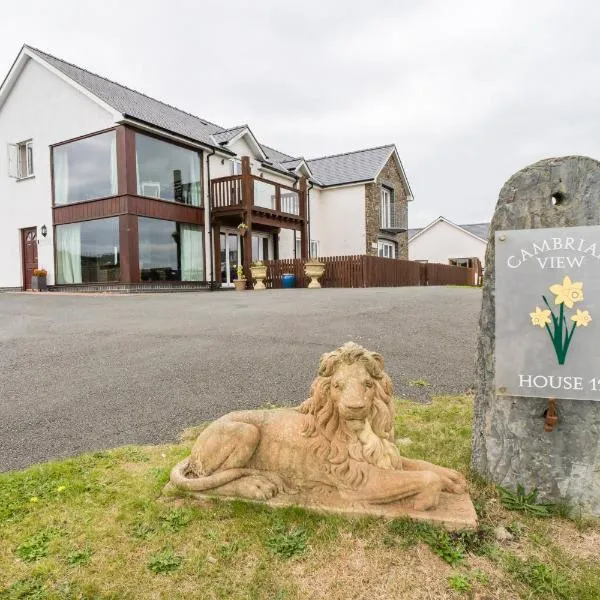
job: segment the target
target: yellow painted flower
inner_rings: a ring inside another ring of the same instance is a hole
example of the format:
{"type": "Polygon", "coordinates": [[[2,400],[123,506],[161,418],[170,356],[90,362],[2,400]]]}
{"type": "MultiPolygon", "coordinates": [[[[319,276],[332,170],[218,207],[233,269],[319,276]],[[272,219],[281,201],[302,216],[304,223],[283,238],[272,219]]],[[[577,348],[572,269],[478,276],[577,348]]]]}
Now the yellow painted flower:
{"type": "Polygon", "coordinates": [[[551,311],[547,309],[543,310],[536,306],[535,312],[530,313],[531,320],[533,325],[543,328],[551,321],[550,317],[551,311]]]}
{"type": "Polygon", "coordinates": [[[590,316],[589,311],[585,310],[582,311],[578,308],[576,314],[570,318],[575,322],[577,327],[583,326],[587,326],[592,319],[591,314],[590,316]]]}
{"type": "Polygon", "coordinates": [[[548,289],[556,296],[555,301],[556,305],[563,303],[567,307],[572,309],[574,302],[582,301],[584,299],[583,294],[583,282],[572,282],[569,276],[565,276],[563,280],[562,284],[554,284],[548,289]]]}

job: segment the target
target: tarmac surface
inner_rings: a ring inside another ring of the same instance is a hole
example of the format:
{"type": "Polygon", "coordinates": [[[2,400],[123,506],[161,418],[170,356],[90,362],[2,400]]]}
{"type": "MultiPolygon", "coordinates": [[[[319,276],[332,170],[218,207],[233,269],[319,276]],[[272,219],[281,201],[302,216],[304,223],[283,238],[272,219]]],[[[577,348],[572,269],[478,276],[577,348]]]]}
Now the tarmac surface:
{"type": "Polygon", "coordinates": [[[269,290],[265,292],[218,292],[116,295],[0,293],[0,471],[14,470],[43,461],[128,444],[150,444],[176,441],[181,430],[233,410],[271,405],[296,405],[307,397],[321,355],[351,340],[382,354],[398,396],[424,401],[431,395],[460,394],[473,387],[476,332],[481,298],[480,289],[452,287],[410,287],[402,288],[269,290]]]}

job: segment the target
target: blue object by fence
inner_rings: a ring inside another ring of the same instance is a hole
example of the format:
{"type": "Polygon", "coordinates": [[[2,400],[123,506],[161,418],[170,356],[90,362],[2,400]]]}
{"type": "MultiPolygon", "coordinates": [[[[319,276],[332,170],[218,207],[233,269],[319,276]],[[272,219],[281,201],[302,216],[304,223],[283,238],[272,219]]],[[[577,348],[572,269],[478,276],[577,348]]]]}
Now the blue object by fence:
{"type": "Polygon", "coordinates": [[[296,284],[296,278],[294,274],[283,274],[281,279],[282,283],[282,288],[294,288],[296,284]]]}

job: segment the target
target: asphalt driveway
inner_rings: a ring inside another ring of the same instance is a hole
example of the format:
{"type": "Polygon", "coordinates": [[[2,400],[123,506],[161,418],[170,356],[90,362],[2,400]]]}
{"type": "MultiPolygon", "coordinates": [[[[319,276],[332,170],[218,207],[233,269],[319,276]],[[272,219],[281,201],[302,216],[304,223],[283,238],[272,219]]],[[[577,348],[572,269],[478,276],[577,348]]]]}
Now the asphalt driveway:
{"type": "Polygon", "coordinates": [[[306,398],[321,354],[351,339],[383,354],[398,395],[421,400],[425,395],[462,393],[473,386],[476,330],[481,294],[476,288],[412,288],[281,290],[243,294],[228,292],[115,296],[0,294],[0,472],[15,469],[53,458],[127,444],[141,444],[174,441],[183,429],[238,408],[254,408],[269,404],[296,404],[306,398]]]}

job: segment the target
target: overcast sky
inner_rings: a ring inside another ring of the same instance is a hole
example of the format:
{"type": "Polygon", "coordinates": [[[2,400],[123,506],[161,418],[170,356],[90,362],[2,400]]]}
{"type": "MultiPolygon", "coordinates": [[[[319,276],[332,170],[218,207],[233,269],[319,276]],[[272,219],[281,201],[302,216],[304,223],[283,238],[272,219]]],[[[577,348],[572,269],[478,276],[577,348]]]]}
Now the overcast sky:
{"type": "Polygon", "coordinates": [[[184,0],[63,0],[43,1],[22,0],[4,4],[0,26],[0,72],[7,73],[23,42],[226,127],[248,123],[259,140],[292,155],[309,158],[395,142],[416,198],[409,210],[411,227],[421,226],[440,215],[462,224],[490,220],[500,186],[514,172],[535,161],[552,156],[582,154],[600,158],[600,3],[595,1],[459,1],[306,0],[300,1],[184,0]]]}

